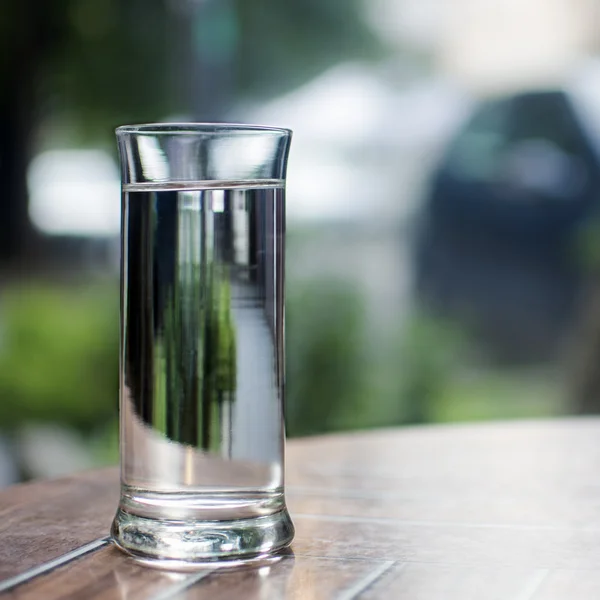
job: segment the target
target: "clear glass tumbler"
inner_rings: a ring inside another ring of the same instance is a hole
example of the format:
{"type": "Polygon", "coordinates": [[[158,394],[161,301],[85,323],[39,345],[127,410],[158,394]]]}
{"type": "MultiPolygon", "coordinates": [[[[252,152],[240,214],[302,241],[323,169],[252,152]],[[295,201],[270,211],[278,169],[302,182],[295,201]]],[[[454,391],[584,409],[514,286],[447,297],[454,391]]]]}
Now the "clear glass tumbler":
{"type": "Polygon", "coordinates": [[[117,133],[122,172],[122,222],[120,388],[121,498],[112,529],[113,540],[125,551],[158,566],[233,563],[261,558],[289,545],[295,532],[284,499],[284,285],[285,175],[291,134],[290,130],[230,124],[159,124],[119,127],[117,133]]]}

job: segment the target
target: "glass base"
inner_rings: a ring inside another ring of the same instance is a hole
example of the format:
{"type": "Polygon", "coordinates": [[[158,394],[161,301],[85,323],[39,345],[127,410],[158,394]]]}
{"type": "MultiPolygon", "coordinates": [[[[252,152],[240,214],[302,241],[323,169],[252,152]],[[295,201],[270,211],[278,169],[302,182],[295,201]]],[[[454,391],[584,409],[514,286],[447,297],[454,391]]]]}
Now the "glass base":
{"type": "Polygon", "coordinates": [[[151,519],[135,515],[119,508],[111,529],[111,535],[117,546],[135,558],[151,566],[178,570],[191,568],[231,566],[265,561],[290,544],[294,535],[294,528],[286,507],[270,515],[245,519],[209,521],[182,521],[151,519]]]}

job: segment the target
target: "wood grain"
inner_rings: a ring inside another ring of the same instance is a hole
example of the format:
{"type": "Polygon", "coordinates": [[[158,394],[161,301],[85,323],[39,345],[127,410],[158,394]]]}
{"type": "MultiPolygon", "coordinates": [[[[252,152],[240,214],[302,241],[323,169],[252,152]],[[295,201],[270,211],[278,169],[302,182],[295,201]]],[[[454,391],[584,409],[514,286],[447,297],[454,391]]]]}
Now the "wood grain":
{"type": "Polygon", "coordinates": [[[385,575],[360,597],[364,600],[373,600],[379,598],[391,598],[415,600],[459,599],[464,600],[519,600],[522,592],[527,590],[528,585],[537,583],[540,576],[536,571],[532,572],[526,569],[503,567],[472,567],[409,563],[400,565],[385,575]]]}
{"type": "Polygon", "coordinates": [[[570,600],[584,600],[600,598],[600,573],[596,572],[586,572],[558,570],[553,572],[548,573],[541,582],[532,596],[530,600],[560,600],[568,598],[570,600]]]}
{"type": "Polygon", "coordinates": [[[79,560],[73,562],[47,575],[36,578],[13,591],[9,596],[21,600],[53,599],[57,598],[73,600],[77,599],[102,600],[116,598],[143,598],[169,588],[180,581],[185,579],[185,575],[169,573],[145,567],[140,565],[113,547],[107,547],[79,560]]]}
{"type": "MultiPolygon", "coordinates": [[[[298,534],[293,545],[294,555],[268,567],[222,572],[201,572],[197,575],[168,573],[143,567],[111,547],[105,547],[24,584],[3,596],[17,600],[40,598],[119,600],[186,598],[302,599],[405,598],[412,600],[453,599],[574,600],[600,597],[600,575],[596,572],[600,557],[600,418],[548,421],[398,429],[290,441],[287,454],[287,497],[298,534]]],[[[115,468],[57,480],[18,486],[0,493],[0,578],[5,579],[107,534],[117,501],[118,476],[115,468]]]]}
{"type": "Polygon", "coordinates": [[[118,501],[118,476],[115,468],[52,481],[43,481],[16,486],[0,494],[0,579],[5,579],[61,555],[98,538],[106,536],[118,501]]]}
{"type": "Polygon", "coordinates": [[[343,559],[327,559],[298,556],[291,558],[286,558],[272,566],[228,573],[224,572],[212,574],[187,590],[185,594],[178,597],[182,600],[229,600],[237,598],[248,600],[256,600],[284,598],[309,598],[313,600],[327,600],[348,590],[361,589],[361,582],[366,580],[372,572],[381,569],[382,563],[378,561],[350,561],[343,559]]]}

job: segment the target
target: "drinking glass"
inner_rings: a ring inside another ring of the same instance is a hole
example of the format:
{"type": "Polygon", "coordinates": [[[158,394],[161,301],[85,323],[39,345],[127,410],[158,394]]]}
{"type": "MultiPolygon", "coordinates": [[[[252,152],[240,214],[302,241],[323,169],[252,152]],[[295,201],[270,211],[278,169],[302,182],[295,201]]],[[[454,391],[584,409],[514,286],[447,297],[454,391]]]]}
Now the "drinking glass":
{"type": "Polygon", "coordinates": [[[229,124],[151,124],[119,127],[116,131],[122,172],[122,208],[120,412],[121,497],[112,528],[113,540],[125,551],[156,566],[231,564],[263,558],[289,545],[295,532],[284,499],[284,282],[285,176],[291,132],[285,129],[229,124]]]}

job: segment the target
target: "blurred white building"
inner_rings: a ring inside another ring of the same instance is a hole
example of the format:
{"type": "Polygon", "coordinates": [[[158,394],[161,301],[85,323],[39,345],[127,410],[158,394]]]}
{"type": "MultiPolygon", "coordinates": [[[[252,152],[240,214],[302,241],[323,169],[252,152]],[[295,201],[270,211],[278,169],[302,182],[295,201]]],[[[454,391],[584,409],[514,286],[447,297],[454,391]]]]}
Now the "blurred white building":
{"type": "Polygon", "coordinates": [[[574,64],[598,50],[600,34],[600,5],[594,0],[365,0],[365,11],[370,22],[384,38],[402,50],[409,48],[431,53],[440,72],[456,79],[472,90],[483,93],[493,93],[553,82],[564,77],[574,64]]]}
{"type": "MultiPolygon", "coordinates": [[[[437,53],[440,69],[458,78],[474,90],[485,92],[497,92],[539,85],[548,85],[562,80],[574,66],[592,53],[597,45],[600,19],[600,5],[593,0],[453,0],[453,11],[448,11],[437,53]]],[[[412,2],[422,0],[406,0],[412,2]]]]}
{"type": "Polygon", "coordinates": [[[466,99],[458,89],[441,78],[429,77],[415,84],[398,85],[386,78],[386,74],[371,65],[359,63],[344,63],[334,67],[298,90],[260,106],[248,109],[244,116],[247,121],[290,127],[294,132],[290,161],[287,201],[289,221],[319,221],[323,220],[381,222],[397,220],[410,212],[419,183],[418,179],[432,154],[453,129],[465,111],[466,99]]]}

